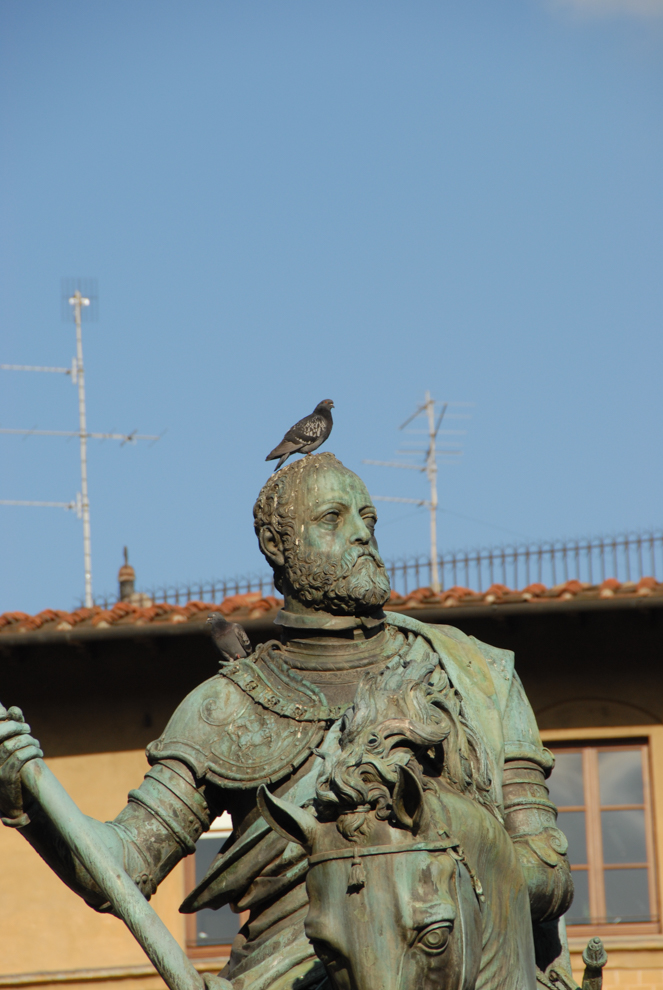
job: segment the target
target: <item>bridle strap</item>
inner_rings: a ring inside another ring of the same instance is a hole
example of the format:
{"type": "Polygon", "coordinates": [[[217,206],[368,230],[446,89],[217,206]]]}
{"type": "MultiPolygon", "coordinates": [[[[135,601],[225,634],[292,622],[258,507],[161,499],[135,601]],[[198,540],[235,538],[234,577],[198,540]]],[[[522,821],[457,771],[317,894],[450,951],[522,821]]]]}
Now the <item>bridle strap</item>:
{"type": "Polygon", "coordinates": [[[437,851],[447,851],[453,848],[458,848],[459,844],[455,839],[450,839],[434,842],[422,842],[399,845],[386,845],[362,847],[356,845],[350,848],[330,850],[312,855],[308,858],[309,868],[323,862],[344,859],[356,859],[371,856],[395,854],[404,852],[437,851]]]}
{"type": "Polygon", "coordinates": [[[480,904],[485,903],[485,895],[480,880],[471,867],[459,842],[451,836],[440,841],[411,843],[400,845],[384,845],[364,847],[356,845],[350,848],[330,850],[312,855],[308,859],[309,869],[321,863],[343,859],[351,859],[353,867],[358,866],[363,857],[395,854],[405,852],[419,852],[423,851],[440,852],[448,852],[460,864],[464,865],[467,871],[477,898],[480,904]]]}

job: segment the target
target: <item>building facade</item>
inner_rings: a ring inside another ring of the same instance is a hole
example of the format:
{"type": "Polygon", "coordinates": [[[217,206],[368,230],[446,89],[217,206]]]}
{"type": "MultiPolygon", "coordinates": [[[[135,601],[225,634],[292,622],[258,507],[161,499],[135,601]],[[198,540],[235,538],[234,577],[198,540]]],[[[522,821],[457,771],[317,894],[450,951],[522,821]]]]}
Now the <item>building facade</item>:
{"type": "MultiPolygon", "coordinates": [[[[428,588],[393,598],[389,607],[429,622],[455,625],[486,642],[515,651],[517,668],[536,714],[544,741],[557,757],[550,785],[568,841],[577,897],[566,919],[576,978],[582,976],[581,952],[590,936],[600,934],[610,955],[603,986],[663,990],[663,868],[663,585],[645,577],[638,583],[609,581],[591,587],[572,580],[549,590],[536,584],[515,593],[498,584],[480,594],[456,587],[435,596],[428,588]]],[[[216,608],[244,624],[254,645],[273,637],[278,600],[255,593],[230,597],[220,605],[191,601],[186,607],[124,600],[112,608],[0,616],[1,701],[22,707],[45,751],[49,765],[84,812],[104,821],[115,817],[146,770],[145,745],[158,736],[175,707],[191,689],[217,671],[217,655],[205,619],[216,608]]],[[[81,988],[89,984],[134,990],[156,990],[163,985],[132,936],[115,917],[94,913],[50,871],[23,839],[11,829],[0,829],[0,987],[81,988]]],[[[156,910],[200,970],[221,970],[242,920],[228,909],[186,917],[177,908],[228,836],[230,823],[222,817],[198,844],[196,853],[175,869],[152,899],[156,910]]]]}

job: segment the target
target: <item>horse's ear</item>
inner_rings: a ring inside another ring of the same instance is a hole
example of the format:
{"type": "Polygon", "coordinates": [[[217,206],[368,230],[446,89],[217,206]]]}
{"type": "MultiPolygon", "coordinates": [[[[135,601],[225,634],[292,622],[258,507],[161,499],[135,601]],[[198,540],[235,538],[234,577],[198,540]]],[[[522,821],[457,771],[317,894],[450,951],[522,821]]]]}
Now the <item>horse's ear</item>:
{"type": "Polygon", "coordinates": [[[258,790],[257,797],[257,803],[261,814],[271,827],[282,837],[306,847],[310,846],[316,828],[318,824],[317,819],[306,810],[272,795],[265,785],[261,785],[258,790]]]}
{"type": "Polygon", "coordinates": [[[398,778],[394,790],[392,800],[393,813],[401,825],[416,834],[422,822],[424,811],[424,793],[418,777],[406,766],[397,765],[398,778]]]}

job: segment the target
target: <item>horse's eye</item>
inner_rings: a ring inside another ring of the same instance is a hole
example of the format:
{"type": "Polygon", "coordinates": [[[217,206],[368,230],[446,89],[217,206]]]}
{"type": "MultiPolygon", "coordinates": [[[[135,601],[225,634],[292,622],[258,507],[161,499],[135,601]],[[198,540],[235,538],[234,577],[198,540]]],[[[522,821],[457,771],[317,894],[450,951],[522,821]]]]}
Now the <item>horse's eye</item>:
{"type": "Polygon", "coordinates": [[[368,737],[367,744],[372,747],[376,746],[379,742],[379,735],[373,733],[368,737]]]}
{"type": "Polygon", "coordinates": [[[450,924],[438,924],[427,929],[420,935],[417,943],[421,948],[430,953],[438,953],[444,951],[448,943],[451,930],[450,924]]]}

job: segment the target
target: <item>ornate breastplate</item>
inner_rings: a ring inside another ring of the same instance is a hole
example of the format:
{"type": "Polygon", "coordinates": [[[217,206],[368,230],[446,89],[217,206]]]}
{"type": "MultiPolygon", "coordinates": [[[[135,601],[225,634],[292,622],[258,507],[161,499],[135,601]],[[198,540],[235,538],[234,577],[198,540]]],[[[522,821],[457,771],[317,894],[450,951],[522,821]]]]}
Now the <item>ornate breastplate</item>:
{"type": "Polygon", "coordinates": [[[348,705],[329,706],[322,692],[288,667],[278,656],[280,645],[272,642],[260,647],[250,658],[223,665],[218,675],[196,688],[177,709],[161,737],[147,747],[147,756],[151,764],[167,759],[178,759],[190,766],[198,777],[225,788],[255,788],[261,783],[272,783],[295,771],[321,742],[327,727],[344,713],[348,705]]]}
{"type": "Polygon", "coordinates": [[[242,692],[242,701],[235,705],[230,722],[225,720],[225,713],[217,702],[210,699],[201,706],[201,717],[220,730],[211,748],[216,760],[208,770],[221,780],[234,781],[245,787],[276,780],[297,769],[320,743],[327,725],[341,716],[348,706],[329,706],[322,692],[290,669],[278,655],[278,644],[268,642],[250,658],[223,665],[219,675],[242,692]]]}

